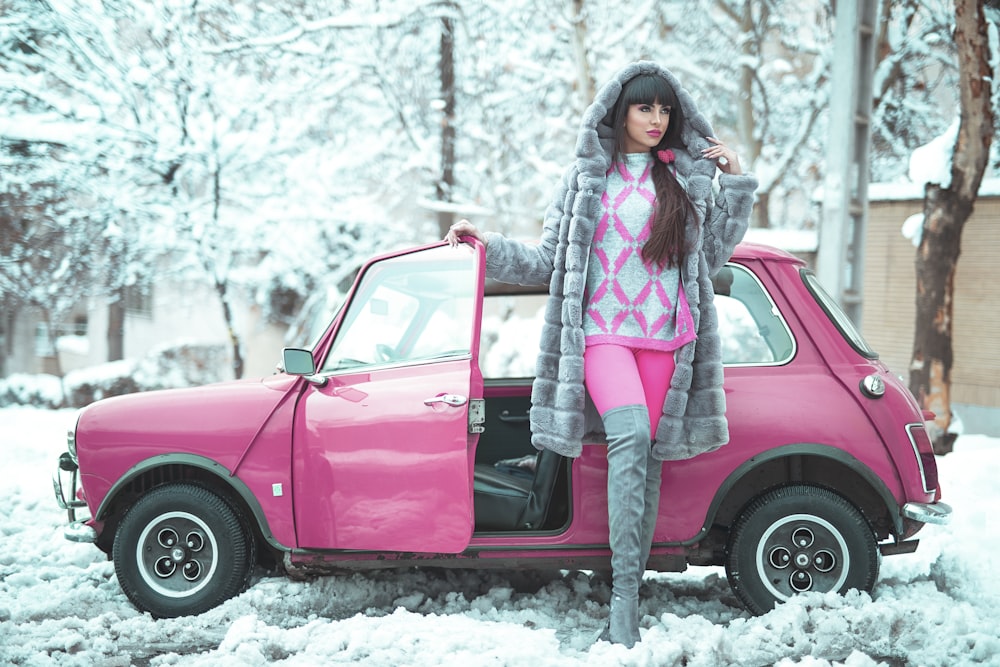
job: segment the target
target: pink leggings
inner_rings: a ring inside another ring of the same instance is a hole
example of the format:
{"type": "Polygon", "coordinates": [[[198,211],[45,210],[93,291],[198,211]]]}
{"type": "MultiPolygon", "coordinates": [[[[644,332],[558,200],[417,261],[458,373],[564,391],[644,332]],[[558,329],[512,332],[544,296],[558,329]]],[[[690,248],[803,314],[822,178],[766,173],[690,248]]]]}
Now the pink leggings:
{"type": "Polygon", "coordinates": [[[612,344],[600,344],[586,347],[584,358],[584,374],[586,387],[598,411],[602,415],[613,408],[629,405],[646,405],[649,411],[652,433],[654,438],[665,399],[675,367],[674,352],[638,349],[612,344]]]}

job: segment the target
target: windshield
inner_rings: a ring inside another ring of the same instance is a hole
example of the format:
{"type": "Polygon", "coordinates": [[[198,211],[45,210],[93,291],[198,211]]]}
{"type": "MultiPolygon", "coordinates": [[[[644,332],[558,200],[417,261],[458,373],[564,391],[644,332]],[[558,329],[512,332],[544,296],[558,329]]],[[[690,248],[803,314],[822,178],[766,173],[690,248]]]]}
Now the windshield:
{"type": "Polygon", "coordinates": [[[821,286],[815,274],[808,270],[803,269],[802,274],[803,280],[810,291],[847,341],[861,354],[870,359],[877,359],[878,355],[865,340],[856,326],[833,298],[821,286]]]}
{"type": "Polygon", "coordinates": [[[365,366],[423,362],[472,354],[471,340],[477,304],[476,256],[464,245],[462,253],[446,245],[435,248],[384,259],[367,268],[346,311],[332,347],[322,367],[322,372],[333,372],[365,366]]]}

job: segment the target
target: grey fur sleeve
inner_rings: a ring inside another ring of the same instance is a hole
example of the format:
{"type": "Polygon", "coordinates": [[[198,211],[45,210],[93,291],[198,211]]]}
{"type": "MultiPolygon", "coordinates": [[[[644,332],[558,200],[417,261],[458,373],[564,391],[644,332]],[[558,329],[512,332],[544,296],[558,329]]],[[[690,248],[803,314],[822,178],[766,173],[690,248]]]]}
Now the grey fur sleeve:
{"type": "Polygon", "coordinates": [[[709,267],[710,275],[714,275],[730,258],[737,244],[743,239],[748,227],[754,201],[754,193],[758,185],[757,178],[751,174],[732,175],[728,174],[719,174],[720,188],[705,228],[704,248],[709,267]]]}
{"type": "Polygon", "coordinates": [[[572,169],[557,188],[553,199],[545,213],[541,238],[537,244],[522,242],[510,239],[498,233],[488,232],[484,235],[486,239],[486,276],[502,282],[523,285],[548,285],[553,271],[560,226],[564,213],[565,203],[569,195],[566,179],[571,178],[572,169]]]}

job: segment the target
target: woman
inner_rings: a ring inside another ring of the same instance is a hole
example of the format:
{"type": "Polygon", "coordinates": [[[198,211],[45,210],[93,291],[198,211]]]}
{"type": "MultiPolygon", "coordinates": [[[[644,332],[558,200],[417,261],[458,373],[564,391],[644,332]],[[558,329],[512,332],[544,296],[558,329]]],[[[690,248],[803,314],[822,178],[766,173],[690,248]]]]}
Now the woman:
{"type": "Polygon", "coordinates": [[[530,410],[533,445],[575,458],[591,425],[595,408],[607,439],[609,538],[612,551],[612,599],[607,639],[631,647],[639,640],[638,589],[651,546],[658,506],[663,461],[683,459],[716,449],[728,441],[721,353],[711,278],[726,262],[747,229],[757,179],[742,173],[737,155],[718,140],[688,94],[668,70],[648,61],[627,65],[601,89],[583,117],[574,164],[569,168],[545,215],[541,240],[537,245],[522,244],[495,233],[482,233],[465,219],[453,226],[445,238],[454,245],[467,234],[486,244],[487,275],[503,282],[550,285],[530,410]],[[720,169],[718,194],[711,184],[720,169]]]}

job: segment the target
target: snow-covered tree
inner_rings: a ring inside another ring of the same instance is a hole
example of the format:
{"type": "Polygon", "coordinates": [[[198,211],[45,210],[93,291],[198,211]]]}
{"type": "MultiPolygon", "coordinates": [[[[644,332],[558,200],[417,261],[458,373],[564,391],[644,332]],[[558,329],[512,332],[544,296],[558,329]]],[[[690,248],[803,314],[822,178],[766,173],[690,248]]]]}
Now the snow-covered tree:
{"type": "MultiPolygon", "coordinates": [[[[220,308],[231,315],[243,293],[253,294],[268,316],[286,322],[310,293],[343,284],[364,257],[389,246],[432,240],[452,215],[470,217],[485,227],[523,236],[535,234],[554,185],[573,156],[579,118],[598,84],[626,63],[641,57],[659,61],[676,72],[720,133],[761,178],[759,224],[808,226],[813,187],[822,180],[828,68],[833,57],[830,0],[643,0],[628,7],[606,0],[459,2],[452,0],[190,0],[0,0],[0,156],[6,218],[23,221],[15,198],[34,193],[33,214],[51,228],[87,229],[88,243],[70,275],[56,273],[78,300],[95,293],[114,303],[124,290],[162,277],[162,271],[198,278],[217,291],[220,308]]],[[[951,43],[939,30],[942,0],[887,2],[878,75],[874,175],[900,173],[903,156],[947,126],[949,112],[932,104],[952,85],[951,43]]],[[[239,372],[242,332],[230,316],[235,374],[239,372]]],[[[12,304],[22,293],[3,287],[2,300],[12,304]]],[[[14,260],[11,254],[0,256],[0,271],[14,260]]]]}
{"type": "Polygon", "coordinates": [[[30,307],[41,313],[53,349],[55,336],[68,332],[66,318],[72,308],[104,279],[100,257],[107,225],[117,216],[115,201],[100,184],[118,180],[120,163],[127,156],[117,149],[132,139],[126,127],[104,122],[110,110],[101,104],[106,100],[95,80],[100,78],[87,59],[91,49],[76,51],[74,29],[47,4],[17,0],[3,3],[0,36],[4,67],[0,82],[0,98],[4,111],[0,116],[0,292],[4,299],[7,337],[12,337],[17,314],[30,307]]]}
{"type": "Polygon", "coordinates": [[[951,123],[953,112],[958,103],[959,76],[954,39],[952,35],[955,9],[950,0],[893,0],[883,3],[877,37],[872,130],[872,178],[876,181],[896,180],[906,173],[908,158],[912,151],[942,133],[951,123]]]}
{"type": "Polygon", "coordinates": [[[705,0],[698,34],[707,36],[707,45],[699,49],[704,68],[719,73],[706,79],[706,97],[722,100],[717,110],[717,132],[732,134],[746,164],[760,176],[754,225],[760,226],[801,226],[804,221],[786,218],[802,215],[819,174],[818,166],[825,144],[821,139],[829,97],[828,85],[833,54],[833,11],[830,3],[795,0],[705,0]],[[784,205],[775,207],[778,219],[772,222],[772,201],[784,205]]]}

